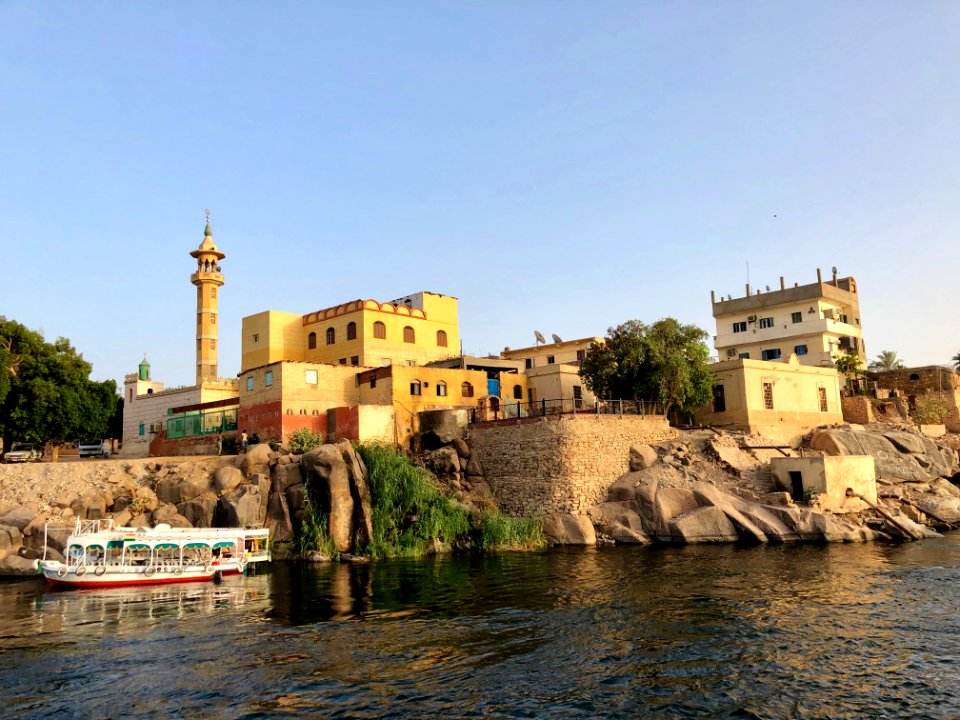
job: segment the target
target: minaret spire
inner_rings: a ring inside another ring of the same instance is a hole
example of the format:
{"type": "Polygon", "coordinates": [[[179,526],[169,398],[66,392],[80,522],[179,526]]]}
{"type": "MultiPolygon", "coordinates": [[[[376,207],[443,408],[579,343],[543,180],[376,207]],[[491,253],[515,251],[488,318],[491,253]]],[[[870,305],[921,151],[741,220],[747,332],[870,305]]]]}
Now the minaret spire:
{"type": "Polygon", "coordinates": [[[207,208],[204,238],[197,250],[192,251],[190,255],[197,259],[197,270],[191,276],[191,281],[197,288],[197,322],[196,381],[198,386],[207,381],[215,381],[218,376],[217,354],[218,326],[217,310],[218,306],[218,288],[225,283],[219,263],[226,255],[218,250],[213,240],[210,222],[210,210],[207,208]]]}

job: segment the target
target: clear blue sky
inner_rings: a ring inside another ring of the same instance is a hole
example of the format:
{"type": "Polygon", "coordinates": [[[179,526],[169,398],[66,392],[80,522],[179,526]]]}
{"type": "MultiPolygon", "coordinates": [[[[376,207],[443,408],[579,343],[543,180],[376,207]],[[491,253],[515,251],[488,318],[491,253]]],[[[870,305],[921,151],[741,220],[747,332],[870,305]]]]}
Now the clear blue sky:
{"type": "Polygon", "coordinates": [[[0,1],[0,313],[54,337],[66,335],[94,366],[94,377],[121,379],[148,352],[155,378],[174,386],[194,382],[195,293],[189,279],[208,206],[227,281],[221,293],[221,374],[239,372],[240,319],[265,308],[305,312],[363,296],[385,300],[424,289],[458,296],[464,351],[478,354],[532,344],[534,329],[568,338],[591,336],[629,319],[653,321],[668,314],[714,332],[709,292],[742,294],[748,261],[753,287],[814,280],[817,266],[858,278],[868,354],[894,349],[910,365],[945,363],[960,349],[955,306],[960,232],[960,11],[958,2],[362,2],[356,3],[34,2],[0,1]]]}

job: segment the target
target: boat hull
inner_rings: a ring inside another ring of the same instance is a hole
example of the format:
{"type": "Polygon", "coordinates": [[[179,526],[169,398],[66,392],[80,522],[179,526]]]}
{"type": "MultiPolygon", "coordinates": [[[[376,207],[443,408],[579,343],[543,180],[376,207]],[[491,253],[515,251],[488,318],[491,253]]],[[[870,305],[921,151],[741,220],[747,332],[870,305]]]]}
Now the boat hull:
{"type": "Polygon", "coordinates": [[[52,588],[107,588],[155,585],[191,582],[211,582],[217,569],[207,569],[202,567],[185,568],[180,574],[169,570],[154,570],[145,572],[146,568],[136,567],[127,567],[107,570],[98,576],[94,570],[77,575],[74,568],[67,569],[62,563],[41,563],[40,570],[52,588]]]}

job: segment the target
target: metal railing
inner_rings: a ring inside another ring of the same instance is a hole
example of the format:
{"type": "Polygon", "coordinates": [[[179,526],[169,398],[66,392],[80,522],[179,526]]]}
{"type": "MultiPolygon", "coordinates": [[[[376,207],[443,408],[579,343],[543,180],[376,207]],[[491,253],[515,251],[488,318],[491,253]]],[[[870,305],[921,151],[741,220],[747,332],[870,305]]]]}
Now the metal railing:
{"type": "Polygon", "coordinates": [[[470,423],[491,422],[517,419],[579,414],[611,415],[663,416],[665,407],[660,402],[645,400],[605,400],[589,401],[579,398],[560,398],[530,402],[503,402],[496,406],[473,408],[470,412],[470,423]]]}
{"type": "Polygon", "coordinates": [[[220,432],[236,431],[238,426],[237,421],[237,408],[223,410],[203,411],[195,413],[172,416],[166,418],[166,438],[174,439],[192,436],[210,435],[220,432]]]}

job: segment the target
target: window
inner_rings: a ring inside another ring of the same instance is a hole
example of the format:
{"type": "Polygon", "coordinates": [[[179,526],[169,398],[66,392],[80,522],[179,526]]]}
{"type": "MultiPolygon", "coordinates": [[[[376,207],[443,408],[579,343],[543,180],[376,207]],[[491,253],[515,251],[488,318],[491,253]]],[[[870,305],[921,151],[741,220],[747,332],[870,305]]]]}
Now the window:
{"type": "Polygon", "coordinates": [[[210,313],[210,320],[211,324],[216,324],[217,320],[217,314],[215,313],[210,313]]]}
{"type": "Polygon", "coordinates": [[[733,323],[733,332],[736,333],[746,332],[747,328],[747,321],[742,321],[733,323]]]}
{"type": "Polygon", "coordinates": [[[775,349],[762,350],[761,355],[761,360],[775,360],[780,359],[781,355],[781,350],[778,348],[773,348],[775,349]]]}
{"type": "Polygon", "coordinates": [[[437,384],[436,388],[436,392],[437,396],[447,396],[447,384],[442,381],[437,384]]]}
{"type": "Polygon", "coordinates": [[[317,336],[315,332],[311,332],[308,336],[308,349],[315,349],[317,346],[317,336]]]}
{"type": "Polygon", "coordinates": [[[909,380],[914,381],[919,381],[920,377],[918,373],[913,373],[909,376],[909,380]]]}
{"type": "Polygon", "coordinates": [[[216,348],[216,339],[210,339],[209,344],[210,349],[215,350],[216,348]]]}
{"type": "Polygon", "coordinates": [[[802,312],[792,312],[791,317],[792,323],[798,323],[802,322],[802,312]]]}
{"type": "Polygon", "coordinates": [[[750,357],[750,353],[748,352],[743,352],[738,355],[738,359],[749,359],[750,357]]]}
{"type": "Polygon", "coordinates": [[[197,342],[197,349],[199,352],[202,348],[202,341],[201,339],[197,339],[196,344],[197,342]]]}
{"type": "Polygon", "coordinates": [[[143,436],[145,432],[145,427],[144,423],[140,423],[139,426],[138,435],[143,436]]]}
{"type": "Polygon", "coordinates": [[[272,386],[273,382],[273,371],[266,371],[265,376],[265,386],[272,386]]]}
{"type": "Polygon", "coordinates": [[[422,393],[421,384],[419,380],[415,380],[410,383],[410,394],[413,396],[420,396],[422,393]]]}
{"type": "Polygon", "coordinates": [[[725,404],[724,385],[715,385],[713,388],[713,412],[717,413],[725,411],[725,404]]]}
{"type": "Polygon", "coordinates": [[[552,355],[548,355],[546,359],[547,364],[554,364],[555,360],[555,356],[552,355]]]}
{"type": "Polygon", "coordinates": [[[128,392],[128,398],[130,402],[133,402],[133,391],[131,388],[128,392]]]}
{"type": "Polygon", "coordinates": [[[254,343],[258,343],[259,341],[259,334],[254,333],[252,337],[254,343]]]}
{"type": "Polygon", "coordinates": [[[358,366],[359,364],[359,356],[351,356],[350,361],[350,365],[354,366],[358,366]]]}
{"type": "Polygon", "coordinates": [[[448,345],[447,333],[443,330],[438,330],[436,334],[437,336],[437,347],[447,347],[448,345]]]}
{"type": "Polygon", "coordinates": [[[318,370],[305,370],[305,383],[307,384],[314,385],[318,384],[318,370]]]}
{"type": "Polygon", "coordinates": [[[355,340],[357,336],[357,326],[355,322],[351,322],[347,324],[346,337],[347,340],[355,340]]]}
{"type": "Polygon", "coordinates": [[[340,365],[346,365],[347,363],[347,359],[345,358],[340,358],[338,362],[339,362],[340,365]]]}
{"type": "Polygon", "coordinates": [[[403,329],[403,341],[406,343],[415,343],[415,334],[414,329],[410,326],[405,326],[403,329]]]}
{"type": "Polygon", "coordinates": [[[335,344],[335,338],[336,334],[334,328],[328,328],[326,331],[326,344],[329,345],[335,344]]]}
{"type": "Polygon", "coordinates": [[[371,389],[376,388],[377,378],[375,374],[371,376],[370,381],[370,385],[371,389]]]}
{"type": "Polygon", "coordinates": [[[523,396],[522,385],[513,385],[513,398],[517,400],[522,400],[523,396]]]}
{"type": "Polygon", "coordinates": [[[804,345],[799,345],[794,347],[794,351],[797,356],[802,356],[808,354],[808,349],[806,344],[802,344],[804,345]]]}
{"type": "Polygon", "coordinates": [[[577,350],[576,355],[577,362],[581,362],[585,359],[586,353],[586,351],[581,349],[582,350],[577,350]]]}
{"type": "Polygon", "coordinates": [[[828,410],[827,396],[825,387],[818,387],[818,395],[820,410],[822,412],[827,412],[828,410]]]}
{"type": "Polygon", "coordinates": [[[384,323],[380,321],[376,321],[373,325],[373,337],[376,339],[386,339],[386,327],[384,323]]]}
{"type": "Polygon", "coordinates": [[[531,358],[526,358],[525,361],[525,369],[532,369],[534,366],[534,360],[531,358]]]}
{"type": "Polygon", "coordinates": [[[768,317],[764,318],[760,318],[759,322],[759,326],[761,329],[768,328],[772,328],[774,325],[774,321],[773,317],[768,317]]]}
{"type": "Polygon", "coordinates": [[[765,382],[762,385],[763,394],[764,408],[770,410],[774,409],[773,394],[773,383],[765,382]]]}
{"type": "Polygon", "coordinates": [[[464,382],[461,387],[461,393],[463,397],[474,397],[474,392],[472,384],[468,382],[464,382]]]}
{"type": "Polygon", "coordinates": [[[254,379],[252,376],[248,376],[246,380],[246,388],[247,392],[252,392],[254,388],[254,379]]]}
{"type": "Polygon", "coordinates": [[[217,296],[217,290],[216,286],[214,286],[210,288],[210,297],[215,299],[217,296]]]}

